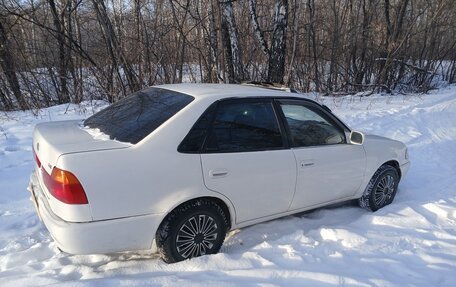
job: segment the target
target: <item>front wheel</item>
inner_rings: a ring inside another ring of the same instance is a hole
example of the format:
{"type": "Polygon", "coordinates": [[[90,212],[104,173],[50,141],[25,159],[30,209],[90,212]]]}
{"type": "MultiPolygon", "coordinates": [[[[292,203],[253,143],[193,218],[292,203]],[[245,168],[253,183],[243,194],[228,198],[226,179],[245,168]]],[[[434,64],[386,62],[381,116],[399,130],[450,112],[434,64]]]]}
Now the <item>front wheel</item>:
{"type": "Polygon", "coordinates": [[[389,165],[383,165],[376,171],[371,179],[364,192],[362,196],[359,200],[359,205],[362,207],[372,211],[375,211],[391,203],[393,200],[397,191],[399,180],[399,176],[397,170],[393,167],[389,165]]]}
{"type": "Polygon", "coordinates": [[[203,199],[185,203],[178,207],[167,216],[160,226],[156,235],[156,239],[158,250],[163,260],[168,263],[172,263],[208,254],[214,254],[219,251],[225,238],[228,224],[228,220],[222,208],[210,200],[203,199]]]}

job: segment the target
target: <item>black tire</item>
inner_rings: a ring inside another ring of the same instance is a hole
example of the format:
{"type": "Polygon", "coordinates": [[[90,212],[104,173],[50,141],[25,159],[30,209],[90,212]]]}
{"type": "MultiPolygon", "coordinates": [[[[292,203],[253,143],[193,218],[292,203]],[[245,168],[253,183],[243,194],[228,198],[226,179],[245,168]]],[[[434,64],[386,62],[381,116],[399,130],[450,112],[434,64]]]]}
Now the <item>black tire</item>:
{"type": "Polygon", "coordinates": [[[185,203],[179,206],[168,215],[161,224],[156,234],[156,242],[159,254],[166,263],[173,263],[200,256],[208,254],[214,254],[219,251],[224,241],[229,223],[226,215],[222,208],[212,201],[205,199],[201,199],[185,203]]]}
{"type": "Polygon", "coordinates": [[[359,198],[359,204],[361,207],[371,211],[376,211],[381,208],[391,203],[395,196],[397,191],[399,180],[399,176],[397,170],[393,167],[389,165],[383,165],[376,171],[371,179],[364,192],[361,198],[359,198]]]}

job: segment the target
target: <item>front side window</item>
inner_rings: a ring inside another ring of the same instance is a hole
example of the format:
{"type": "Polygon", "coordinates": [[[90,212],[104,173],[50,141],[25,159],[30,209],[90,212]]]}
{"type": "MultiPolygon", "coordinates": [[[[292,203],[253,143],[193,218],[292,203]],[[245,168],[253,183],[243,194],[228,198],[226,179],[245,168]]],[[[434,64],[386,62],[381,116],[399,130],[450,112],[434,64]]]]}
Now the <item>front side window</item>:
{"type": "Polygon", "coordinates": [[[290,131],[292,143],[293,147],[300,147],[326,145],[334,144],[345,143],[345,136],[344,131],[331,121],[331,119],[316,107],[299,104],[281,103],[281,107],[290,131]]]}
{"type": "Polygon", "coordinates": [[[268,101],[250,101],[230,102],[219,103],[205,146],[206,152],[241,152],[283,148],[283,140],[280,131],[279,125],[274,110],[272,102],[268,101]]]}

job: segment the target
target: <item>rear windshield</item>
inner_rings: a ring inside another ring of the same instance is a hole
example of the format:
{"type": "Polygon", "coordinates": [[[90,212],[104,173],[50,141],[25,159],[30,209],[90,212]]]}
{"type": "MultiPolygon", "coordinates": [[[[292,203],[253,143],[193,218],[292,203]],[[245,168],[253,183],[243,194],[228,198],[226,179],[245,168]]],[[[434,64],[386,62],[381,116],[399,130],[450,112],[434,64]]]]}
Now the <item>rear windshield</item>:
{"type": "Polygon", "coordinates": [[[177,92],[158,88],[147,88],[134,94],[111,105],[105,109],[95,114],[84,121],[84,126],[91,128],[97,128],[110,137],[110,139],[136,144],[183,108],[189,104],[194,98],[191,96],[177,92]]]}

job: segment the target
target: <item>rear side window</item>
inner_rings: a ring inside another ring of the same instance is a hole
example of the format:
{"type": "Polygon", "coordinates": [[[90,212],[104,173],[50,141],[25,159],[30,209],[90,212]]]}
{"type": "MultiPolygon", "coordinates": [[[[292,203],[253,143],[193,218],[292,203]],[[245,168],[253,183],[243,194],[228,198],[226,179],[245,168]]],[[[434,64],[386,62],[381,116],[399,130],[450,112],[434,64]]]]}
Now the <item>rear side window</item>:
{"type": "Polygon", "coordinates": [[[218,105],[208,138],[206,139],[205,148],[205,152],[243,152],[283,148],[283,140],[272,103],[268,101],[254,102],[247,101],[243,102],[222,102],[218,105]]]}
{"type": "Polygon", "coordinates": [[[105,109],[95,114],[84,121],[84,125],[93,128],[97,128],[102,132],[109,135],[110,139],[136,144],[195,99],[191,96],[177,92],[158,88],[147,88],[134,94],[111,105],[105,109]]]}
{"type": "Polygon", "coordinates": [[[178,147],[178,151],[184,153],[195,153],[200,152],[203,146],[206,139],[207,133],[210,127],[211,123],[213,119],[217,104],[212,104],[203,114],[194,125],[190,131],[178,147]]]}

